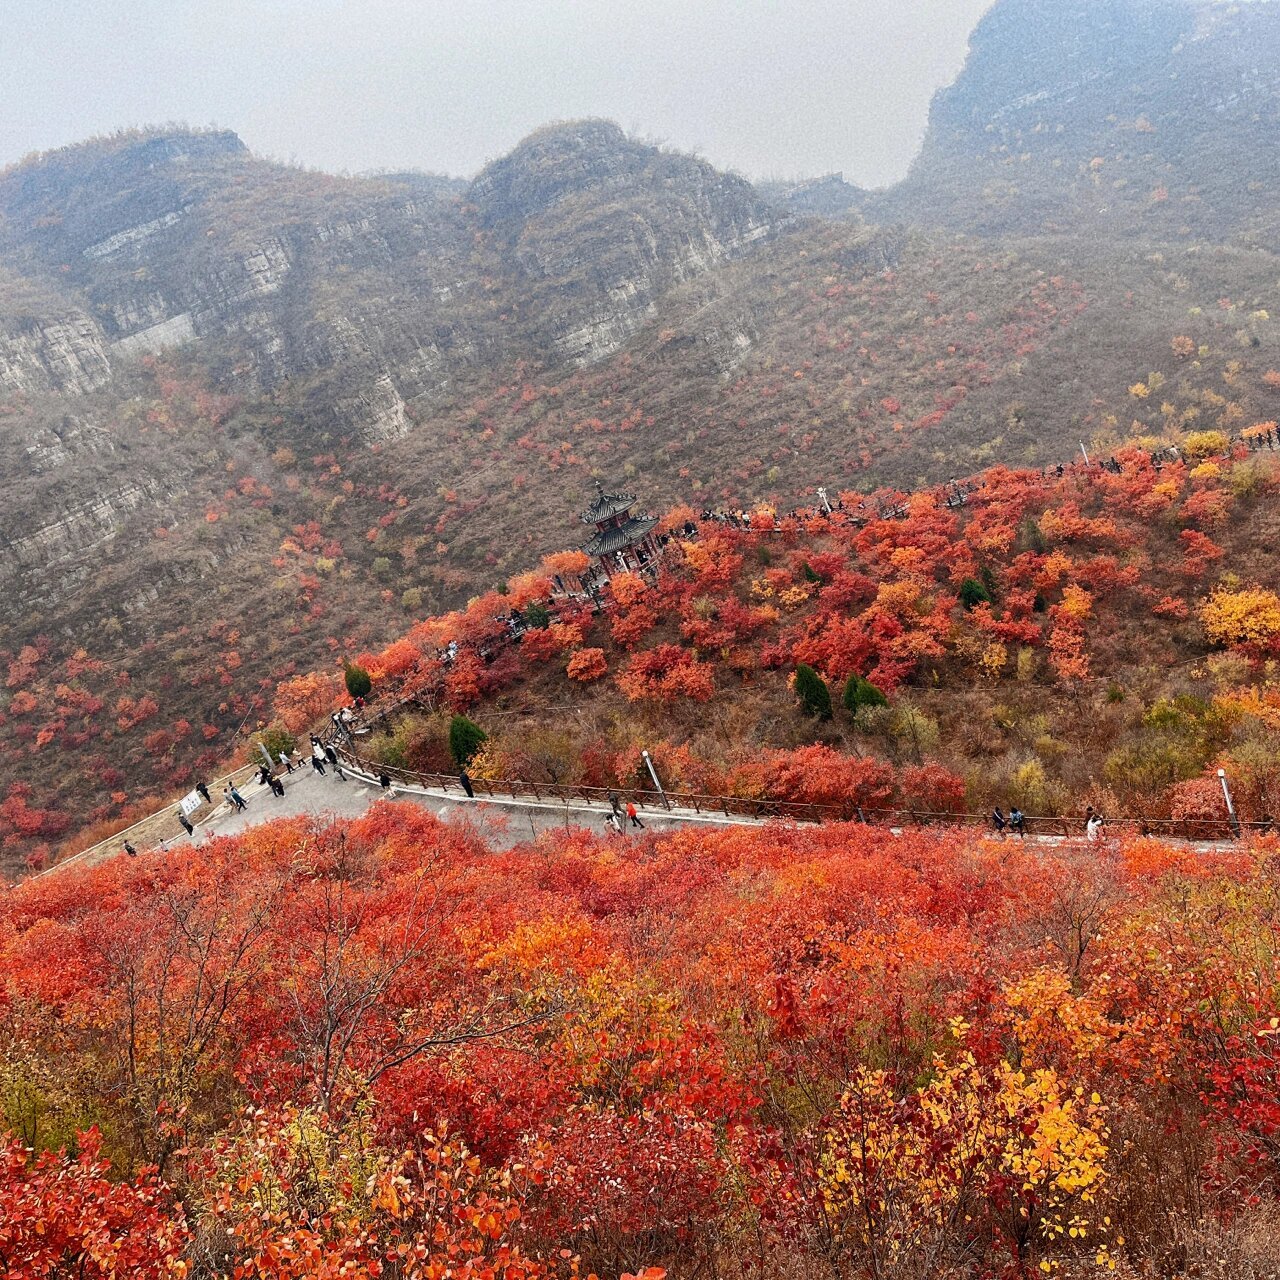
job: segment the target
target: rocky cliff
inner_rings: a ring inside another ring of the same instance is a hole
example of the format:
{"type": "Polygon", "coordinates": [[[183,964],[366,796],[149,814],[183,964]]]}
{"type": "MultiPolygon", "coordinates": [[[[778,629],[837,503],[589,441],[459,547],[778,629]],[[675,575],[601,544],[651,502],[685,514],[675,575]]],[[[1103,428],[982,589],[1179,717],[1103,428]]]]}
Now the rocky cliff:
{"type": "Polygon", "coordinates": [[[1248,233],[1274,244],[1279,226],[1271,194],[1280,180],[1280,8],[1272,3],[1215,3],[1210,0],[999,0],[973,33],[968,60],[957,82],[936,96],[925,143],[906,182],[869,203],[869,216],[997,234],[1075,234],[1087,227],[1112,235],[1222,239],[1248,233]]]}
{"type": "Polygon", "coordinates": [[[14,275],[57,289],[82,307],[74,318],[25,315],[0,338],[0,383],[16,389],[82,391],[100,387],[119,363],[195,343],[228,391],[258,394],[297,378],[317,379],[322,428],[383,440],[407,428],[405,402],[442,392],[461,371],[502,354],[586,364],[614,352],[651,316],[663,292],[743,252],[775,231],[777,215],[747,184],[694,159],[640,144],[603,121],[545,129],[461,190],[461,184],[412,175],[348,181],[256,161],[231,133],[129,135],[60,152],[17,167],[0,178],[0,259],[14,275]]]}

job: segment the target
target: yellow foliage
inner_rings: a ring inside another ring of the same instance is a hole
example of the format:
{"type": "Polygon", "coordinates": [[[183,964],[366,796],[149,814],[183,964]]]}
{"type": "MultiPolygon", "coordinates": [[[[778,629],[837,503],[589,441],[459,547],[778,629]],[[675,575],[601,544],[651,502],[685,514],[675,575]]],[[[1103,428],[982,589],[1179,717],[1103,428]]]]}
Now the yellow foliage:
{"type": "Polygon", "coordinates": [[[1063,588],[1063,597],[1058,609],[1060,616],[1080,623],[1089,617],[1092,609],[1093,597],[1088,591],[1076,584],[1070,583],[1063,588]]]}
{"type": "Polygon", "coordinates": [[[1219,590],[1201,606],[1200,616],[1211,642],[1227,646],[1239,646],[1260,651],[1280,650],[1280,595],[1262,588],[1250,588],[1237,591],[1219,590]]]}
{"type": "Polygon", "coordinates": [[[1184,438],[1182,449],[1184,453],[1192,459],[1202,459],[1211,455],[1225,453],[1229,447],[1229,438],[1224,432],[1211,430],[1191,433],[1184,438]]]}
{"type": "MultiPolygon", "coordinates": [[[[824,1139],[820,1167],[821,1187],[830,1222],[841,1239],[853,1245],[887,1247],[889,1256],[902,1263],[931,1226],[984,1212],[1009,1215],[1037,1227],[1045,1248],[1071,1250],[1098,1230],[1082,1213],[1105,1184],[1108,1136],[1100,1097],[1065,1087],[1053,1070],[1018,1071],[1005,1062],[982,1066],[971,1052],[962,1050],[953,1064],[935,1056],[932,1080],[903,1099],[895,1096],[886,1072],[862,1069],[856,1074],[824,1139]],[[1008,1188],[985,1207],[979,1200],[984,1184],[1008,1188]]],[[[952,1033],[963,1042],[966,1026],[956,1021],[952,1033]]]]}

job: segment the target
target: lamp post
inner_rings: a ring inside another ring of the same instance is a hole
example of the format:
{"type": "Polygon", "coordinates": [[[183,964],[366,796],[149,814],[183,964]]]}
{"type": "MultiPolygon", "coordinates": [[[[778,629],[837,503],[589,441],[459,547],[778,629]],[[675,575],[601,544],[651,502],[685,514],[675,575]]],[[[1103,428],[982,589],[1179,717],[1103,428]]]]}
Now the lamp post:
{"type": "Polygon", "coordinates": [[[665,808],[669,811],[671,807],[669,800],[664,790],[656,772],[651,756],[647,750],[642,750],[642,756],[653,782],[661,797],[665,808]]]}
{"type": "Polygon", "coordinates": [[[1225,769],[1219,768],[1217,772],[1223,792],[1228,812],[1230,825],[1235,838],[1240,839],[1241,830],[1232,799],[1225,769]]]}
{"type": "Polygon", "coordinates": [[[817,495],[822,502],[826,512],[829,515],[833,514],[833,510],[829,501],[827,492],[825,487],[819,486],[816,490],[817,495]]]}

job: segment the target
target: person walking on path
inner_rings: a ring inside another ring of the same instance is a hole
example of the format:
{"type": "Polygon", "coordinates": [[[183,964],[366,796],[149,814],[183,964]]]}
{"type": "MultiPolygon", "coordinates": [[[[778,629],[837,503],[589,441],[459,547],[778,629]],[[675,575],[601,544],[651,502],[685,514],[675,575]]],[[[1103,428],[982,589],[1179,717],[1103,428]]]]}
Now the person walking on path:
{"type": "Polygon", "coordinates": [[[623,812],[618,794],[614,790],[610,790],[607,797],[614,818],[617,819],[620,825],[623,812]]]}
{"type": "Polygon", "coordinates": [[[126,854],[131,857],[137,857],[137,850],[128,840],[123,844],[123,849],[126,854]]]}
{"type": "Polygon", "coordinates": [[[278,754],[279,761],[286,769],[288,774],[292,774],[294,770],[294,765],[288,753],[281,750],[278,754]]]}
{"type": "Polygon", "coordinates": [[[604,825],[609,832],[616,835],[623,835],[623,830],[618,815],[611,809],[609,813],[605,816],[604,825]]]}
{"type": "Polygon", "coordinates": [[[178,820],[180,824],[189,837],[194,839],[195,835],[195,829],[186,814],[179,810],[177,814],[178,820]]]}
{"type": "Polygon", "coordinates": [[[641,829],[645,829],[645,825],[640,819],[634,802],[628,801],[626,808],[626,813],[631,826],[641,829]]]}
{"type": "Polygon", "coordinates": [[[326,774],[325,765],[325,757],[324,752],[316,738],[311,738],[312,748],[312,766],[315,772],[322,776],[326,774]]]}
{"type": "Polygon", "coordinates": [[[285,794],[285,789],[283,784],[278,777],[272,777],[269,782],[270,790],[278,797],[283,797],[285,794]]]}
{"type": "Polygon", "coordinates": [[[331,743],[325,743],[322,748],[326,759],[329,764],[336,768],[338,764],[338,758],[335,750],[331,743]]]}
{"type": "Polygon", "coordinates": [[[1007,825],[1007,820],[1001,808],[997,806],[994,810],[992,816],[993,825],[997,834],[1003,835],[1007,825]]]}
{"type": "Polygon", "coordinates": [[[1087,821],[1086,826],[1086,839],[1091,843],[1095,843],[1099,840],[1101,829],[1103,825],[1103,820],[1098,814],[1094,813],[1087,821]]]}
{"type": "Polygon", "coordinates": [[[464,768],[459,774],[459,781],[464,791],[469,799],[474,799],[475,795],[471,779],[464,768]]]}
{"type": "Polygon", "coordinates": [[[247,803],[234,785],[230,785],[224,789],[224,798],[239,812],[245,811],[248,807],[247,803]]]}
{"type": "Polygon", "coordinates": [[[389,796],[394,795],[394,791],[392,787],[392,780],[384,768],[379,774],[379,783],[384,793],[389,796]]]}
{"type": "Polygon", "coordinates": [[[211,796],[207,786],[204,782],[198,782],[195,787],[196,792],[201,795],[206,804],[212,804],[211,796]]]}
{"type": "Polygon", "coordinates": [[[1024,840],[1026,835],[1025,826],[1025,817],[1019,807],[1015,806],[1011,811],[1009,817],[1009,822],[1010,830],[1024,840]]]}

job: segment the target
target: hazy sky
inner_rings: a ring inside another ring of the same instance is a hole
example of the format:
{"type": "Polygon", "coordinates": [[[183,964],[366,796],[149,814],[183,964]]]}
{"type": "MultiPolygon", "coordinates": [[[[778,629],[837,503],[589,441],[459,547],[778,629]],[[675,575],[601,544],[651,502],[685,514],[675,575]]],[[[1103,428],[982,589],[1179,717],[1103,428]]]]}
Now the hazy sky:
{"type": "Polygon", "coordinates": [[[878,185],[902,176],[918,145],[932,92],[952,80],[962,64],[969,33],[989,0],[5,0],[0,5],[0,163],[125,125],[175,121],[231,127],[256,152],[332,170],[416,167],[467,176],[547,121],[597,114],[757,178],[843,171],[849,180],[878,185]]]}

